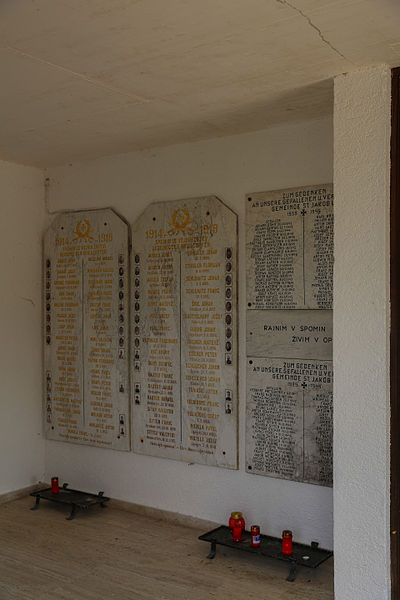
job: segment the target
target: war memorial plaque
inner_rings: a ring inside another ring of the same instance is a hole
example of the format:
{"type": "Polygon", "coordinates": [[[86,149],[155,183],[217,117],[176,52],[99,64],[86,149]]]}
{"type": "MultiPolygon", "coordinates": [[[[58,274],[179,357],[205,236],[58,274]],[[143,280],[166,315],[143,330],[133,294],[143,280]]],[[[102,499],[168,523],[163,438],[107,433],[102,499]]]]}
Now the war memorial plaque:
{"type": "Polygon", "coordinates": [[[249,194],[246,199],[247,305],[247,337],[246,341],[247,375],[246,467],[248,472],[329,486],[332,485],[332,309],[333,267],[333,188],[331,184],[319,185],[249,194]]]}
{"type": "Polygon", "coordinates": [[[331,361],[318,361],[304,360],[247,358],[247,415],[246,438],[246,467],[248,472],[329,486],[332,485],[332,386],[333,378],[331,361]]]}
{"type": "Polygon", "coordinates": [[[332,360],[332,310],[247,310],[247,355],[253,357],[277,357],[288,356],[292,358],[305,358],[325,360],[332,360]]]}
{"type": "Polygon", "coordinates": [[[130,450],[129,383],[129,226],[110,209],[59,213],[46,233],[44,241],[44,405],[46,438],[121,450],[130,450]]]}
{"type": "Polygon", "coordinates": [[[132,287],[132,314],[133,432],[133,450],[139,453],[229,468],[237,468],[237,293],[236,289],[237,267],[237,216],[215,196],[178,201],[154,203],[148,207],[135,223],[133,229],[132,287]]]}
{"type": "Polygon", "coordinates": [[[255,309],[332,309],[333,261],[333,184],[320,185],[251,194],[246,198],[247,295],[248,305],[255,309]]]}

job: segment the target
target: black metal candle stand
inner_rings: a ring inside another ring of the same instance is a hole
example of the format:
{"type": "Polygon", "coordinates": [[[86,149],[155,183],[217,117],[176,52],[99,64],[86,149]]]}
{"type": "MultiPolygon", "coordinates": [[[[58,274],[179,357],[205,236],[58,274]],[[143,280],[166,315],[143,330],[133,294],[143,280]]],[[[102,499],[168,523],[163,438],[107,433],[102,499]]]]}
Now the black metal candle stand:
{"type": "Polygon", "coordinates": [[[71,521],[74,517],[77,509],[86,510],[92,506],[99,505],[104,508],[109,500],[109,498],[104,496],[102,491],[97,494],[93,494],[68,488],[68,483],[64,483],[57,493],[53,493],[51,488],[45,488],[31,493],[30,495],[36,498],[35,504],[30,510],[37,510],[41,499],[48,500],[53,502],[70,506],[71,510],[70,515],[66,518],[71,521]]]}
{"type": "Polygon", "coordinates": [[[260,536],[261,543],[259,547],[251,547],[251,533],[247,531],[243,532],[243,540],[239,542],[233,542],[230,529],[226,526],[221,526],[199,536],[199,540],[210,542],[211,548],[207,558],[211,559],[215,558],[217,545],[228,547],[254,554],[276,559],[289,563],[289,574],[286,581],[294,581],[296,577],[297,566],[302,566],[310,568],[316,568],[322,563],[332,556],[333,552],[319,548],[318,542],[313,542],[309,545],[293,542],[293,551],[291,555],[286,555],[282,553],[282,539],[262,534],[260,536]]]}

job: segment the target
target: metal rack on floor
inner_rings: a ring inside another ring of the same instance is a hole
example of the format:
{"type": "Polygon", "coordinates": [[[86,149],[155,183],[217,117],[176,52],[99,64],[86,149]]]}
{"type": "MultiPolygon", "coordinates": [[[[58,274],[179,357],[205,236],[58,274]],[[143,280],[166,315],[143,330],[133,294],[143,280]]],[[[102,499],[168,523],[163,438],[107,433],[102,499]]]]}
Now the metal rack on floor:
{"type": "Polygon", "coordinates": [[[293,542],[293,553],[289,555],[282,554],[282,539],[261,534],[261,545],[257,548],[250,546],[251,537],[249,532],[244,531],[242,541],[238,542],[233,541],[230,529],[226,526],[221,526],[199,536],[199,540],[210,542],[211,548],[207,558],[212,559],[216,556],[216,549],[218,544],[227,547],[248,552],[254,554],[277,559],[289,563],[289,574],[286,581],[294,581],[296,577],[297,566],[302,566],[310,568],[316,568],[322,563],[332,556],[333,552],[319,548],[318,542],[313,542],[309,545],[293,542]]]}

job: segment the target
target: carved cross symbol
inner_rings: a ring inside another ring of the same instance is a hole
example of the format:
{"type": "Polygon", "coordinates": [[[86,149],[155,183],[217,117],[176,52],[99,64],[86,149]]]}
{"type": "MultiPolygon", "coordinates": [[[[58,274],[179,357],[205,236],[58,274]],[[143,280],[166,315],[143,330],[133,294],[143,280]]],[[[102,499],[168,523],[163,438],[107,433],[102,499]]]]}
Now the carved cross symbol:
{"type": "Polygon", "coordinates": [[[304,208],[301,212],[302,217],[303,216],[307,214],[307,212],[304,208]]]}
{"type": "Polygon", "coordinates": [[[302,384],[303,389],[304,389],[308,386],[307,385],[304,381],[302,384]]]}

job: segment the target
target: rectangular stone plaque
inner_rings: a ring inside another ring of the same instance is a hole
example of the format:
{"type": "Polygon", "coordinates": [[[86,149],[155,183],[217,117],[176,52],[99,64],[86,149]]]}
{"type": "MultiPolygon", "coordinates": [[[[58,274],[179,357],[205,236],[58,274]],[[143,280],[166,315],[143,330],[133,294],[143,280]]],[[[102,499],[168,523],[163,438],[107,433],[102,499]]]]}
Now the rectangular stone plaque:
{"type": "Polygon", "coordinates": [[[320,185],[249,194],[246,203],[247,290],[248,307],[254,309],[332,309],[333,246],[333,184],[320,185]]]}
{"type": "Polygon", "coordinates": [[[276,359],[247,357],[247,411],[246,434],[246,470],[251,473],[300,481],[328,486],[332,486],[332,386],[333,378],[331,361],[317,361],[293,359],[276,359]]]}
{"type": "Polygon", "coordinates": [[[246,200],[247,304],[247,327],[246,352],[248,364],[247,375],[247,405],[246,448],[248,472],[325,485],[332,485],[332,309],[333,263],[333,184],[318,185],[249,194],[246,200]]]}
{"type": "Polygon", "coordinates": [[[294,358],[306,358],[324,360],[332,360],[332,310],[247,310],[247,356],[276,358],[286,356],[294,358]]]}
{"type": "Polygon", "coordinates": [[[44,397],[45,431],[48,439],[85,444],[120,450],[130,450],[129,379],[129,226],[110,209],[59,213],[44,236],[44,397]]]}
{"type": "Polygon", "coordinates": [[[237,216],[215,196],[178,201],[154,203],[147,208],[133,226],[132,297],[132,350],[134,402],[133,407],[133,450],[140,453],[228,468],[237,468],[237,311],[236,304],[237,216]]]}

